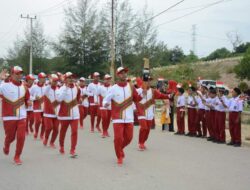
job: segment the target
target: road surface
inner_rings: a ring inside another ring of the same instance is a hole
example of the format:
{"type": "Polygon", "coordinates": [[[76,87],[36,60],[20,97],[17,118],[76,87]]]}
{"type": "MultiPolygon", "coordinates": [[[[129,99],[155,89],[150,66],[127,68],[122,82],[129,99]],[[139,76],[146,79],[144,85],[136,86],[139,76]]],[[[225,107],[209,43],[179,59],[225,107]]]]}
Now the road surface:
{"type": "MultiPolygon", "coordinates": [[[[246,147],[237,148],[224,145],[220,145],[208,142],[204,139],[180,136],[176,136],[168,132],[161,132],[160,128],[151,131],[150,137],[147,143],[148,150],[141,152],[137,150],[138,130],[135,126],[133,142],[125,149],[126,158],[122,167],[117,166],[113,145],[113,141],[112,128],[110,128],[111,137],[107,139],[102,139],[99,133],[90,134],[89,129],[89,118],[87,118],[85,130],[79,130],[79,136],[77,148],[78,158],[74,159],[70,158],[68,153],[69,149],[70,130],[68,130],[65,147],[66,152],[63,156],[59,154],[58,149],[53,149],[44,147],[41,141],[33,139],[31,135],[27,137],[23,154],[22,159],[24,163],[20,166],[15,166],[12,161],[14,152],[15,144],[12,144],[10,156],[6,156],[0,151],[0,190],[104,190],[162,190],[166,189],[173,190],[246,190],[250,190],[250,148],[246,147]]],[[[2,151],[3,144],[4,132],[2,127],[0,127],[0,146],[2,151]]]]}

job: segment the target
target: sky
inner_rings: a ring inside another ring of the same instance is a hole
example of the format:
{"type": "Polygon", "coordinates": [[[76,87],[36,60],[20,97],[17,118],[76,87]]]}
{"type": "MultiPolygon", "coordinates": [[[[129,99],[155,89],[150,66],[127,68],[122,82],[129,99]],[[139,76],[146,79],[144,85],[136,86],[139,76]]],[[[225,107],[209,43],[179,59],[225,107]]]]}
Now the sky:
{"type": "MultiPolygon", "coordinates": [[[[154,25],[157,29],[158,33],[158,41],[163,41],[171,48],[178,46],[182,48],[187,55],[193,47],[192,25],[196,25],[195,52],[200,58],[206,56],[217,48],[225,47],[232,51],[232,45],[227,36],[228,33],[234,34],[237,33],[243,42],[250,42],[250,0],[225,0],[221,3],[222,0],[184,0],[181,4],[153,19],[154,25]],[[214,5],[190,15],[186,15],[190,13],[216,2],[221,2],[215,5],[214,5]]],[[[24,30],[30,22],[26,19],[21,19],[20,14],[34,16],[35,14],[43,24],[44,34],[51,40],[56,39],[62,30],[64,25],[63,19],[64,19],[63,9],[71,4],[75,4],[78,0],[6,0],[8,1],[1,0],[0,5],[0,57],[5,57],[7,53],[8,48],[13,46],[13,43],[18,36],[21,37],[24,35],[24,30]]],[[[163,11],[181,0],[130,0],[131,7],[136,12],[141,12],[146,3],[149,10],[155,15],[163,11]]],[[[97,9],[103,7],[105,3],[112,0],[99,0],[96,4],[97,9]]]]}

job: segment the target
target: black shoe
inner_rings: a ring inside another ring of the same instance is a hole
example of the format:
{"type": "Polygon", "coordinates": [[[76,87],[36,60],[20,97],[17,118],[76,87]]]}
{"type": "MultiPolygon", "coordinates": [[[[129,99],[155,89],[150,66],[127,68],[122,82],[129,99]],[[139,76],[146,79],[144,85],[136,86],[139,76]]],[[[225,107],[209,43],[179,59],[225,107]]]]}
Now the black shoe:
{"type": "Polygon", "coordinates": [[[230,142],[226,144],[230,146],[231,144],[231,146],[235,144],[236,143],[230,142]]]}
{"type": "Polygon", "coordinates": [[[218,141],[217,144],[225,144],[227,142],[223,141],[218,141]]]}
{"type": "Polygon", "coordinates": [[[203,136],[200,134],[195,136],[198,138],[201,138],[203,136]]]}
{"type": "Polygon", "coordinates": [[[219,140],[213,139],[212,142],[217,143],[219,142],[219,140]]]}
{"type": "Polygon", "coordinates": [[[207,141],[213,141],[213,138],[211,137],[207,137],[207,141]]]}
{"type": "Polygon", "coordinates": [[[175,135],[180,135],[180,132],[176,132],[176,133],[173,134],[175,135]]]}
{"type": "Polygon", "coordinates": [[[241,147],[241,143],[236,143],[232,146],[237,147],[241,147]]]}
{"type": "Polygon", "coordinates": [[[185,134],[185,136],[189,136],[192,135],[188,132],[189,133],[185,134]]]}

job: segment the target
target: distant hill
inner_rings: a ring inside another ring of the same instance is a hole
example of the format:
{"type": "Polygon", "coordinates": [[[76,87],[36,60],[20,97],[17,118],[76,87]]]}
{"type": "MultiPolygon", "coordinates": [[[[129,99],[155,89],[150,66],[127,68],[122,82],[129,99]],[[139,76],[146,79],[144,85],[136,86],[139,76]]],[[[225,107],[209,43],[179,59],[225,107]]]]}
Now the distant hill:
{"type": "MultiPolygon", "coordinates": [[[[192,68],[193,73],[191,73],[191,77],[189,78],[196,79],[198,75],[199,76],[204,79],[211,79],[221,81],[225,83],[229,88],[232,88],[238,85],[240,81],[241,80],[237,79],[235,74],[233,71],[234,67],[238,64],[242,58],[243,57],[232,57],[234,58],[219,59],[211,61],[196,62],[196,63],[185,64],[185,67],[189,67],[192,68]]],[[[177,69],[181,68],[181,65],[171,65],[173,66],[169,66],[154,68],[152,69],[153,75],[156,77],[163,77],[171,80],[171,76],[173,77],[172,79],[178,80],[179,79],[180,80],[176,74],[178,75],[177,69]],[[175,73],[174,77],[171,73],[175,73]]],[[[250,87],[250,81],[244,81],[247,82],[250,87]]],[[[185,75],[185,70],[183,74],[181,75],[185,75]]],[[[177,82],[181,82],[183,81],[179,81],[177,82]]]]}

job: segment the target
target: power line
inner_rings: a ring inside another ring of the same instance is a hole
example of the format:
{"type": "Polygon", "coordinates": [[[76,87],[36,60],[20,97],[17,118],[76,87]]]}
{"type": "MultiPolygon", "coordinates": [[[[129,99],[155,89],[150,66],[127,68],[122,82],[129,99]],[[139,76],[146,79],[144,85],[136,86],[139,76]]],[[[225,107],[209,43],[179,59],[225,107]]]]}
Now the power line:
{"type": "Polygon", "coordinates": [[[43,13],[54,11],[54,10],[64,6],[64,5],[70,1],[72,0],[64,0],[59,3],[45,9],[41,11],[35,13],[35,14],[40,15],[45,14],[43,13]]]}
{"type": "Polygon", "coordinates": [[[156,28],[157,28],[163,25],[174,22],[175,21],[179,20],[186,17],[201,11],[205,9],[209,8],[218,4],[230,1],[233,1],[231,0],[221,0],[210,4],[206,6],[191,12],[183,15],[181,16],[168,21],[160,24],[155,27],[156,28]]]}
{"type": "MultiPolygon", "coordinates": [[[[148,19],[147,19],[144,21],[142,22],[145,23],[149,21],[152,20],[157,17],[168,11],[177,6],[185,1],[186,0],[182,0],[178,2],[169,7],[161,12],[153,16],[148,19]]],[[[130,30],[135,28],[136,27],[140,26],[140,24],[136,25],[130,28],[130,30]]]]}
{"type": "MultiPolygon", "coordinates": [[[[8,31],[9,32],[4,34],[6,35],[2,35],[0,39],[2,45],[2,42],[8,43],[6,42],[10,43],[9,42],[13,40],[11,38],[11,40],[7,38],[9,38],[22,27],[23,23],[20,23],[20,21],[17,25],[13,25],[13,27],[8,31]]],[[[18,36],[18,33],[15,34],[18,36]]]]}
{"type": "MultiPolygon", "coordinates": [[[[195,35],[203,38],[205,38],[217,40],[228,41],[228,39],[224,38],[220,38],[215,36],[205,35],[195,33],[197,34],[195,35]]],[[[193,34],[189,32],[181,31],[177,30],[168,28],[169,29],[165,29],[171,31],[185,34],[190,35],[191,35],[193,34]]]]}
{"type": "Polygon", "coordinates": [[[184,2],[186,0],[182,0],[173,5],[169,7],[163,11],[159,13],[144,21],[145,22],[147,22],[154,19],[155,18],[166,12],[175,7],[184,2]]]}
{"type": "Polygon", "coordinates": [[[42,15],[39,16],[41,17],[47,17],[59,15],[66,13],[63,11],[55,13],[54,13],[42,15]]]}

